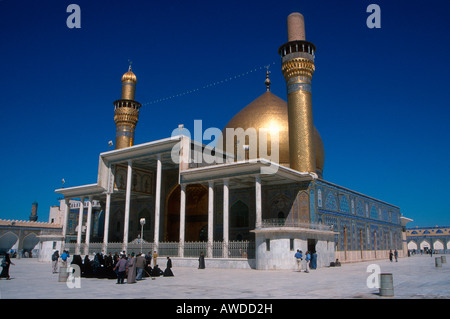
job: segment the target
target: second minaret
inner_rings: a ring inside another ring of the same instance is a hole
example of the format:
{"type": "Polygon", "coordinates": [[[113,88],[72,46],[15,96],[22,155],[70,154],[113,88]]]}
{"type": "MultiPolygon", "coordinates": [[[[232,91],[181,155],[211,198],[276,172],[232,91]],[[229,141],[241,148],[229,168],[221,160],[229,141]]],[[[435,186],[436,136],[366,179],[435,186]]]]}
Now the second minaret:
{"type": "Polygon", "coordinates": [[[115,110],[114,118],[116,125],[115,149],[119,149],[129,147],[134,145],[134,138],[135,130],[138,120],[141,104],[135,101],[135,91],[137,80],[136,76],[131,70],[131,65],[128,71],[122,77],[122,90],[121,99],[114,102],[115,110]]]}
{"type": "Polygon", "coordinates": [[[289,143],[290,165],[291,168],[301,172],[305,172],[316,173],[316,162],[314,144],[314,129],[312,107],[311,82],[313,74],[315,70],[314,59],[316,48],[313,44],[305,40],[304,16],[299,13],[292,13],[287,17],[288,37],[288,42],[282,45],[278,51],[282,60],[282,72],[285,78],[287,86],[288,119],[289,135],[289,143]]]}

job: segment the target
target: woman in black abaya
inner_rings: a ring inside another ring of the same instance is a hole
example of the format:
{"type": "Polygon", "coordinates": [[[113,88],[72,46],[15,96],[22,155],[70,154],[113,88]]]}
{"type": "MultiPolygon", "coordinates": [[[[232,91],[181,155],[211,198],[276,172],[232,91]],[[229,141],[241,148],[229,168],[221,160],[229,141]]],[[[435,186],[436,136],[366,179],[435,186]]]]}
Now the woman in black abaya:
{"type": "Polygon", "coordinates": [[[15,264],[11,262],[10,257],[8,253],[6,253],[2,262],[2,267],[3,267],[2,271],[0,275],[0,278],[5,278],[8,280],[10,279],[9,272],[9,268],[11,264],[13,265],[15,264]]]}
{"type": "Polygon", "coordinates": [[[174,275],[171,269],[172,267],[172,263],[170,258],[168,256],[167,259],[167,265],[163,275],[165,277],[174,276],[174,275]]]}
{"type": "Polygon", "coordinates": [[[197,268],[201,269],[205,269],[205,261],[203,252],[201,252],[199,259],[199,267],[197,268]]]}

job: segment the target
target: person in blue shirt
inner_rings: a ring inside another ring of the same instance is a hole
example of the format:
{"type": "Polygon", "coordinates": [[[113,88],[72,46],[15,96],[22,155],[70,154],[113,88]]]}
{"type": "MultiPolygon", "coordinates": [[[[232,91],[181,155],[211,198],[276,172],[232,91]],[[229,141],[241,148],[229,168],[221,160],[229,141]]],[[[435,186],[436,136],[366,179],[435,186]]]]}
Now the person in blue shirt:
{"type": "Polygon", "coordinates": [[[299,250],[298,249],[294,256],[296,259],[297,264],[297,268],[300,273],[301,270],[301,265],[303,258],[302,252],[299,250]]]}
{"type": "Polygon", "coordinates": [[[62,267],[66,267],[67,265],[67,261],[70,256],[69,252],[66,250],[64,250],[60,257],[62,261],[62,267]]]}
{"type": "Polygon", "coordinates": [[[315,252],[314,251],[311,255],[310,269],[317,269],[317,253],[315,252]]]}
{"type": "Polygon", "coordinates": [[[305,259],[306,263],[306,268],[305,272],[308,273],[309,273],[309,264],[311,260],[311,256],[308,250],[306,253],[305,259]]]}

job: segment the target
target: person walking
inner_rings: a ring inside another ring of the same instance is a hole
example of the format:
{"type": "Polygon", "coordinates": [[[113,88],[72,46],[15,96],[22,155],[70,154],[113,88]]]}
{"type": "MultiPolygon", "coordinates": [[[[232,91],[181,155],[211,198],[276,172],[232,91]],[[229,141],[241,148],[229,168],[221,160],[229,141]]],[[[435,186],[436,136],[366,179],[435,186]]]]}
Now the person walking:
{"type": "Polygon", "coordinates": [[[136,253],[132,252],[130,257],[128,261],[128,265],[127,284],[137,283],[136,282],[136,261],[135,254],[136,253]]]}
{"type": "Polygon", "coordinates": [[[0,278],[5,278],[10,281],[9,270],[10,265],[15,265],[15,264],[11,262],[10,256],[9,253],[6,253],[3,259],[1,264],[2,268],[2,271],[0,275],[0,278]]]}
{"type": "Polygon", "coordinates": [[[64,250],[60,257],[62,261],[61,263],[61,267],[67,267],[67,263],[68,259],[70,256],[69,251],[65,250],[64,250]]]}
{"type": "Polygon", "coordinates": [[[390,250],[389,255],[389,259],[392,263],[393,259],[393,255],[392,250],[390,250]]]}
{"type": "Polygon", "coordinates": [[[297,269],[300,273],[301,269],[301,265],[303,258],[303,256],[300,250],[297,250],[297,251],[294,256],[296,259],[297,269]]]}
{"type": "Polygon", "coordinates": [[[58,266],[59,252],[57,249],[52,255],[52,274],[57,273],[58,269],[57,270],[58,266]]]}
{"type": "Polygon", "coordinates": [[[140,255],[136,257],[136,267],[137,271],[136,280],[138,281],[143,279],[143,276],[146,265],[146,261],[145,257],[143,253],[140,254],[140,255]]]}
{"type": "Polygon", "coordinates": [[[172,267],[172,262],[170,258],[171,257],[167,257],[167,263],[166,268],[163,275],[165,277],[169,277],[174,276],[174,275],[171,269],[172,267]]]}
{"type": "Polygon", "coordinates": [[[311,258],[311,256],[308,250],[305,255],[305,265],[306,269],[305,272],[308,273],[309,273],[309,265],[311,258]]]}
{"type": "Polygon", "coordinates": [[[115,271],[117,270],[117,284],[123,284],[124,282],[125,275],[127,270],[128,261],[126,260],[125,255],[121,255],[119,260],[114,268],[114,272],[115,271]]]}
{"type": "Polygon", "coordinates": [[[398,262],[398,252],[396,249],[394,252],[395,261],[398,262]]]}

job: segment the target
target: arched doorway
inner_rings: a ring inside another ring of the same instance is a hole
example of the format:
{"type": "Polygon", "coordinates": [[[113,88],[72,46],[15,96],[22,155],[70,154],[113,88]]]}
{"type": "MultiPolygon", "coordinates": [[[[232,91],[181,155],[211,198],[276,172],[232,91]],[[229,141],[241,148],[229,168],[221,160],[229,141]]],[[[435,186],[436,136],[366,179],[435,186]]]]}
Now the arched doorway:
{"type": "Polygon", "coordinates": [[[17,244],[18,240],[19,239],[17,235],[12,232],[7,232],[7,233],[1,236],[0,239],[0,254],[3,254],[7,252],[11,249],[17,244]]]}
{"type": "MultiPolygon", "coordinates": [[[[198,184],[194,184],[186,186],[185,238],[185,241],[197,241],[204,240],[204,236],[202,235],[202,229],[208,223],[208,190],[205,186],[198,184]]],[[[166,214],[166,230],[164,238],[168,241],[179,241],[180,219],[180,199],[181,189],[180,185],[176,185],[171,191],[167,197],[166,214]]]]}
{"type": "Polygon", "coordinates": [[[444,249],[444,245],[442,241],[441,240],[438,240],[434,241],[433,245],[433,249],[436,250],[442,250],[444,249]]]}
{"type": "Polygon", "coordinates": [[[408,250],[417,250],[418,248],[418,247],[417,243],[413,241],[409,241],[407,245],[408,250]]]}
{"type": "Polygon", "coordinates": [[[39,241],[38,237],[33,233],[32,233],[28,235],[23,239],[23,246],[22,248],[24,253],[28,253],[28,256],[32,256],[30,254],[30,252],[34,253],[33,250],[38,248],[36,246],[38,245],[39,241]]]}
{"type": "Polygon", "coordinates": [[[420,249],[423,250],[427,250],[431,248],[431,246],[429,242],[425,240],[423,240],[420,244],[420,249]]]}

